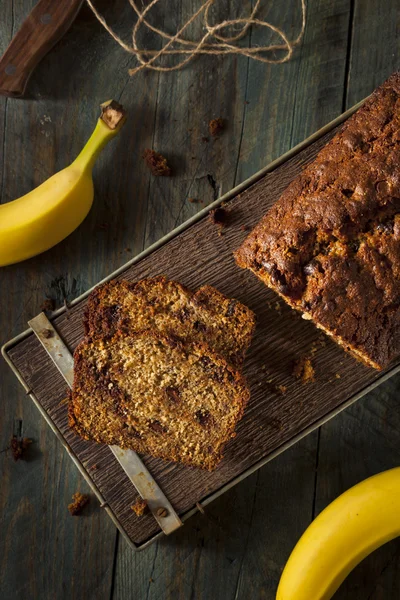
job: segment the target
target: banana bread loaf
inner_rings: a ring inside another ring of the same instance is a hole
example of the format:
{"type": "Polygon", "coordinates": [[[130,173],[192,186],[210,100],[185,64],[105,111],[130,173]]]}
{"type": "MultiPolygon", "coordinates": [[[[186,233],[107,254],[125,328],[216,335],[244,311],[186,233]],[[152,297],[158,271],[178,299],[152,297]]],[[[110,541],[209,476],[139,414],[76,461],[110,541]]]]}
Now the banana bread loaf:
{"type": "Polygon", "coordinates": [[[93,291],[89,298],[86,311],[85,328],[87,334],[109,336],[119,330],[130,332],[151,329],[189,341],[205,342],[216,352],[221,355],[233,365],[238,366],[243,362],[245,353],[251,341],[255,325],[255,317],[252,311],[236,300],[227,298],[211,286],[203,286],[194,294],[179,283],[160,276],[133,283],[122,281],[112,281],[104,284],[93,291]]]}
{"type": "Polygon", "coordinates": [[[113,444],[166,459],[210,470],[214,469],[222,457],[223,446],[234,434],[235,427],[242,414],[250,393],[242,376],[221,357],[212,352],[207,345],[200,343],[184,343],[153,331],[131,333],[117,332],[113,336],[87,338],[76,349],[74,357],[75,363],[74,382],[69,409],[70,425],[83,437],[100,443],[113,444]]]}
{"type": "Polygon", "coordinates": [[[315,160],[292,183],[277,202],[251,233],[236,253],[238,266],[250,269],[265,283],[283,297],[287,302],[331,336],[348,351],[368,365],[380,369],[386,366],[393,356],[399,353],[400,331],[400,73],[394,73],[345,124],[339,133],[324,147],[315,160]]]}

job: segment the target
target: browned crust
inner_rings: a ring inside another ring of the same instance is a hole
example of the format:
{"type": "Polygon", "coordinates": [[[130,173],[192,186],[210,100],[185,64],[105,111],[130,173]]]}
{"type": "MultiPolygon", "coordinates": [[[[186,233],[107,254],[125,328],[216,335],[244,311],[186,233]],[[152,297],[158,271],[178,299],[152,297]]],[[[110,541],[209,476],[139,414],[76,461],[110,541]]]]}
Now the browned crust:
{"type": "Polygon", "coordinates": [[[278,201],[253,230],[235,254],[238,265],[249,269],[284,298],[287,303],[301,312],[365,364],[381,370],[399,351],[400,327],[400,74],[395,72],[345,124],[337,135],[321,150],[316,159],[289,186],[278,201]]]}
{"type": "MultiPolygon", "coordinates": [[[[148,453],[156,457],[193,466],[200,466],[208,470],[214,470],[222,458],[222,447],[235,435],[234,428],[229,430],[219,439],[221,451],[216,452],[210,452],[208,456],[204,456],[202,466],[195,462],[189,457],[183,457],[175,446],[166,451],[153,444],[150,449],[147,444],[128,431],[120,407],[123,402],[123,394],[114,381],[110,390],[109,384],[111,381],[106,373],[100,373],[85,359],[85,350],[92,344],[104,339],[100,336],[84,340],[76,349],[74,355],[75,366],[73,390],[69,407],[69,424],[83,439],[90,439],[99,443],[116,444],[123,448],[128,448],[141,453],[148,453]],[[94,427],[89,431],[82,426],[80,416],[84,410],[84,398],[88,396],[98,399],[99,418],[106,414],[107,427],[106,431],[101,427],[94,427]]],[[[141,331],[129,335],[119,330],[109,341],[110,345],[117,343],[118,338],[128,338],[132,340],[141,336],[152,337],[173,348],[177,348],[183,353],[206,357],[213,367],[219,367],[223,377],[223,383],[232,387],[235,391],[235,397],[231,400],[238,405],[238,411],[235,417],[235,425],[241,419],[250,394],[244,378],[239,372],[232,367],[221,357],[216,354],[205,344],[195,343],[188,345],[154,331],[141,331]]]]}

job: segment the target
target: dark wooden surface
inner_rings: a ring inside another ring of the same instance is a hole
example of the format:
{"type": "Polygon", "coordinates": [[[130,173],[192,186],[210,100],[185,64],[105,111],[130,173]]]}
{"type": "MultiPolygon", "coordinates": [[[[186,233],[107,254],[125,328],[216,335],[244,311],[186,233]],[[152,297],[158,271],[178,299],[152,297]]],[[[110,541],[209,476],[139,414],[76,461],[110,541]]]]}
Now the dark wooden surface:
{"type": "MultiPolygon", "coordinates": [[[[99,102],[113,95],[124,103],[132,115],[121,137],[105,151],[95,170],[97,200],[85,224],[54,250],[23,264],[1,270],[0,276],[2,342],[24,329],[26,321],[37,313],[45,297],[53,297],[58,304],[79,294],[200,208],[186,199],[195,196],[207,203],[275,158],[368,93],[397,67],[399,2],[310,0],[305,39],[289,64],[268,67],[239,58],[205,59],[174,75],[142,74],[130,81],[126,72],[131,60],[111,41],[85,6],[70,31],[37,68],[30,82],[30,98],[24,101],[0,99],[1,198],[3,202],[20,196],[74,158],[92,126],[99,102]],[[170,180],[151,179],[140,158],[143,148],[153,146],[170,156],[176,175],[170,180]],[[218,142],[201,143],[208,119],[219,115],[227,119],[227,130],[218,142]]],[[[72,463],[6,366],[1,363],[1,477],[1,559],[0,584],[4,598],[273,598],[279,575],[291,549],[314,514],[347,487],[369,475],[400,463],[398,378],[394,378],[212,504],[204,516],[194,517],[180,532],[135,556],[93,500],[88,516],[73,520],[65,509],[73,491],[86,488],[72,463]],[[34,439],[29,461],[14,463],[6,449],[13,430],[21,425],[24,434],[34,439]]],[[[338,593],[337,598],[397,598],[400,592],[398,540],[371,555],[354,571],[338,593]]],[[[35,2],[3,2],[0,26],[0,50],[3,50],[35,2]]],[[[299,21],[299,7],[294,3],[275,3],[269,7],[270,19],[294,30],[299,21]]],[[[127,32],[130,12],[124,2],[117,0],[112,11],[104,1],[98,5],[127,32]]],[[[169,12],[164,21],[183,18],[195,2],[176,3],[177,10],[169,12]]],[[[259,33],[253,32],[250,43],[260,43],[259,33]]]]}

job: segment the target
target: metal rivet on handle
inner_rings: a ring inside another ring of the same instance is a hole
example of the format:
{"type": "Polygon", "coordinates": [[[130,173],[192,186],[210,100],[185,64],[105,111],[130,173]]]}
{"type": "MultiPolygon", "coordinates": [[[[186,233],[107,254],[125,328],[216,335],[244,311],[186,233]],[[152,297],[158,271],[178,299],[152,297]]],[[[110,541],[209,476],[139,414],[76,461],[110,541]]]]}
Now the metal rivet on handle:
{"type": "Polygon", "coordinates": [[[166,508],[162,507],[159,507],[156,512],[157,516],[164,518],[165,517],[168,515],[168,512],[166,508]]]}

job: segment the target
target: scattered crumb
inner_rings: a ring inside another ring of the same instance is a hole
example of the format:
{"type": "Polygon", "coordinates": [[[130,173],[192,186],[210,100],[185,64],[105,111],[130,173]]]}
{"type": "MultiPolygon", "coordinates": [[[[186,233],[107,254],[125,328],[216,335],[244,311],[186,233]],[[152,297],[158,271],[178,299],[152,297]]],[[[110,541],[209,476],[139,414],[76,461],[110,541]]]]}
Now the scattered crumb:
{"type": "Polygon", "coordinates": [[[68,510],[72,516],[76,516],[80,515],[84,507],[88,504],[90,500],[89,496],[85,494],[81,494],[80,492],[77,492],[72,495],[73,502],[68,505],[68,510]]]}
{"type": "Polygon", "coordinates": [[[44,311],[54,311],[55,307],[55,300],[51,298],[46,298],[48,299],[44,300],[41,306],[41,310],[44,311]]]}
{"type": "Polygon", "coordinates": [[[217,136],[223,131],[224,127],[224,123],[222,118],[218,118],[211,120],[209,123],[209,131],[211,136],[215,137],[217,136]]]}
{"type": "Polygon", "coordinates": [[[144,149],[143,157],[147,165],[151,171],[155,176],[170,176],[172,172],[167,162],[167,159],[161,154],[151,149],[144,149]]]}
{"type": "Polygon", "coordinates": [[[341,375],[337,373],[336,373],[335,377],[338,379],[342,378],[341,377],[341,375]]]}
{"type": "Polygon", "coordinates": [[[95,464],[91,466],[91,470],[96,470],[98,469],[98,465],[96,464],[95,464]]]}
{"type": "Polygon", "coordinates": [[[149,580],[150,583],[154,582],[154,579],[150,577],[149,580]]]}
{"type": "Polygon", "coordinates": [[[251,228],[247,225],[241,225],[241,230],[246,231],[247,231],[251,228]]]}
{"type": "Polygon", "coordinates": [[[215,224],[222,228],[223,227],[227,224],[228,218],[228,212],[223,208],[219,207],[210,211],[209,216],[210,220],[215,224]]]}
{"type": "Polygon", "coordinates": [[[17,461],[25,458],[25,451],[33,441],[29,438],[19,438],[15,435],[11,438],[10,445],[11,450],[14,460],[17,461]]]}
{"type": "Polygon", "coordinates": [[[247,104],[249,104],[251,103],[247,100],[246,99],[245,104],[249,105],[247,104]]]}
{"type": "Polygon", "coordinates": [[[131,507],[131,509],[135,512],[136,516],[140,517],[144,515],[147,509],[148,505],[147,506],[147,501],[140,497],[137,500],[131,507]]]}
{"type": "Polygon", "coordinates": [[[310,358],[302,357],[295,363],[293,371],[293,375],[298,379],[304,384],[309,383],[315,381],[315,371],[310,358]]]}
{"type": "Polygon", "coordinates": [[[125,247],[125,252],[129,253],[132,252],[132,249],[128,247],[126,249],[125,247]]]}
{"type": "Polygon", "coordinates": [[[223,231],[221,230],[218,232],[218,236],[221,237],[224,235],[223,231]]]}
{"type": "Polygon", "coordinates": [[[188,202],[192,203],[196,203],[201,202],[197,199],[193,198],[188,198],[188,202]]]}
{"type": "Polygon", "coordinates": [[[202,139],[202,141],[206,143],[209,142],[209,138],[205,136],[203,136],[202,139]]]}
{"type": "Polygon", "coordinates": [[[285,395],[287,391],[287,386],[282,385],[278,385],[280,386],[277,386],[282,395],[285,395]]]}

